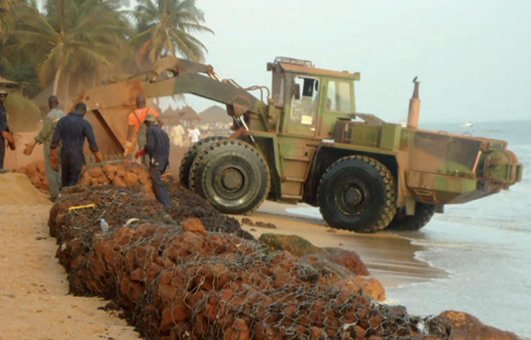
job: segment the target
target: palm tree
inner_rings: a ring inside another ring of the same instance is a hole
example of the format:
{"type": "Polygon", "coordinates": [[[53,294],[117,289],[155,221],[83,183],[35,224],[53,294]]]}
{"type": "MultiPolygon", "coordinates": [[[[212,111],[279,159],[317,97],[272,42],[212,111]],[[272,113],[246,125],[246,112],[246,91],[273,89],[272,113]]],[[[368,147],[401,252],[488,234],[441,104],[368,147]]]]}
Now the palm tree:
{"type": "Polygon", "coordinates": [[[12,30],[15,24],[15,19],[14,10],[17,6],[17,2],[18,3],[22,2],[18,0],[0,0],[0,43],[5,43],[7,39],[9,31],[12,30]]]}
{"type": "Polygon", "coordinates": [[[120,53],[121,42],[125,40],[129,32],[130,28],[121,13],[117,12],[113,2],[101,0],[48,0],[45,7],[49,15],[44,17],[34,8],[27,8],[21,13],[20,24],[14,34],[18,40],[16,46],[17,50],[26,51],[30,50],[36,55],[45,55],[44,59],[40,65],[39,76],[43,84],[47,84],[53,79],[53,94],[57,94],[60,80],[64,81],[63,90],[66,96],[70,82],[71,75],[83,73],[96,76],[106,70],[112,70],[114,57],[120,53]]]}
{"type": "Polygon", "coordinates": [[[18,15],[21,9],[31,5],[36,6],[33,2],[35,0],[0,0],[0,72],[4,74],[12,72],[14,69],[14,65],[13,61],[19,60],[18,56],[11,58],[6,54],[5,47],[13,41],[8,42],[11,33],[13,33],[16,29],[16,24],[18,15]]]}
{"type": "Polygon", "coordinates": [[[203,25],[204,19],[204,13],[196,7],[195,0],[139,0],[138,4],[132,13],[137,22],[137,28],[138,32],[134,39],[136,44],[149,52],[149,58],[151,62],[168,55],[176,56],[178,53],[185,57],[195,61],[202,61],[204,58],[204,53],[208,49],[192,34],[205,32],[214,33],[211,29],[203,25]]]}

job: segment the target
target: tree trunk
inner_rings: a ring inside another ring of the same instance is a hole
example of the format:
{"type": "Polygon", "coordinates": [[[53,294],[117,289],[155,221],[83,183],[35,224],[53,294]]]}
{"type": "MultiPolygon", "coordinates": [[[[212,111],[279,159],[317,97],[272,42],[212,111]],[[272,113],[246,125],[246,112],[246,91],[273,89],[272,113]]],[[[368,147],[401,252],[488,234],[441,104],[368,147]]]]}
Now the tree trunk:
{"type": "Polygon", "coordinates": [[[69,94],[70,80],[71,76],[67,75],[65,78],[64,87],[63,91],[64,97],[62,100],[62,102],[66,104],[66,107],[69,107],[70,102],[71,102],[69,98],[69,94]]]}
{"type": "Polygon", "coordinates": [[[58,86],[60,77],[61,77],[62,70],[62,66],[59,66],[57,70],[56,70],[53,87],[52,93],[53,95],[57,95],[58,86]]]}
{"type": "Polygon", "coordinates": [[[80,96],[82,88],[82,85],[81,76],[78,76],[76,80],[77,84],[76,82],[76,94],[75,92],[76,97],[80,96]]]}

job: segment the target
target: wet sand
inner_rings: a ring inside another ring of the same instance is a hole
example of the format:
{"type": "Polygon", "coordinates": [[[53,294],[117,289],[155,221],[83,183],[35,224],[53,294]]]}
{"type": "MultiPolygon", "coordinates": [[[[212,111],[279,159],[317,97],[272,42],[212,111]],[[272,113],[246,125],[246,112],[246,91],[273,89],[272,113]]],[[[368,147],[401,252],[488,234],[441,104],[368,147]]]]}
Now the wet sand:
{"type": "MultiPolygon", "coordinates": [[[[427,263],[416,258],[415,253],[426,248],[421,246],[413,245],[409,240],[391,232],[381,232],[374,234],[362,234],[333,229],[327,226],[323,220],[291,213],[287,211],[300,207],[302,211],[307,205],[288,205],[271,202],[265,202],[258,211],[248,217],[254,222],[262,221],[275,224],[278,229],[271,229],[241,224],[243,228],[257,238],[263,233],[295,234],[302,237],[319,247],[338,247],[354,251],[358,254],[365,263],[372,275],[378,279],[386,288],[397,287],[403,285],[427,281],[438,278],[443,278],[449,276],[446,271],[432,267],[427,263]]],[[[240,221],[245,216],[234,216],[240,221]]]]}

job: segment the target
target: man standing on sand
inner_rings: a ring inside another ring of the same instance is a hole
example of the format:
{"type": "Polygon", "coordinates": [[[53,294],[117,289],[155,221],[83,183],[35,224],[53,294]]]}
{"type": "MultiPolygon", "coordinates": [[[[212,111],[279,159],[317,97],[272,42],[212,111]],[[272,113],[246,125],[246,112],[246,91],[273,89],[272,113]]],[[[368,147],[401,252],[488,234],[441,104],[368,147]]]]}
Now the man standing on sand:
{"type": "Polygon", "coordinates": [[[8,142],[11,149],[14,150],[14,141],[7,122],[7,113],[4,104],[7,99],[8,94],[6,90],[0,89],[0,171],[4,166],[4,162],[6,146],[6,141],[8,142]]]}
{"type": "Polygon", "coordinates": [[[183,127],[179,122],[177,125],[173,127],[171,131],[173,144],[178,147],[184,147],[183,138],[185,131],[183,127]]]}
{"type": "Polygon", "coordinates": [[[86,138],[89,143],[89,147],[95,157],[97,162],[102,162],[103,159],[96,142],[92,126],[84,117],[87,111],[87,106],[83,103],[78,103],[75,108],[75,111],[60,119],[56,126],[52,141],[50,148],[51,152],[51,164],[54,169],[58,169],[58,165],[59,161],[57,151],[58,146],[62,141],[61,160],[61,167],[62,187],[72,186],[77,184],[82,169],[85,164],[83,149],[86,138]]]}
{"type": "Polygon", "coordinates": [[[191,144],[193,144],[199,141],[200,139],[200,132],[198,128],[194,126],[193,126],[191,130],[189,131],[188,135],[190,139],[191,144]]]}
{"type": "Polygon", "coordinates": [[[63,111],[59,107],[59,102],[57,96],[50,96],[48,99],[48,103],[50,110],[45,117],[43,127],[32,143],[27,144],[23,154],[30,156],[36,144],[44,144],[45,171],[49,185],[49,190],[52,200],[57,197],[61,189],[61,175],[60,171],[57,171],[52,168],[51,159],[50,148],[55,129],[58,122],[64,115],[63,111]]]}
{"type": "Polygon", "coordinates": [[[129,114],[128,119],[128,128],[127,139],[124,146],[125,149],[124,156],[128,156],[133,154],[134,150],[133,142],[136,134],[136,136],[138,143],[138,150],[143,149],[146,143],[146,126],[143,124],[148,114],[155,116],[158,121],[160,126],[162,125],[159,119],[159,113],[155,110],[146,106],[146,100],[144,95],[141,94],[136,97],[136,105],[137,109],[129,114]]]}
{"type": "Polygon", "coordinates": [[[145,125],[147,126],[146,137],[146,144],[143,149],[136,153],[137,158],[147,154],[149,157],[149,168],[150,174],[153,184],[153,188],[157,198],[162,204],[164,208],[168,208],[173,207],[169,193],[162,180],[162,175],[167,170],[169,163],[169,153],[170,147],[169,138],[166,132],[158,125],[157,118],[153,115],[148,115],[145,120],[145,125]]]}

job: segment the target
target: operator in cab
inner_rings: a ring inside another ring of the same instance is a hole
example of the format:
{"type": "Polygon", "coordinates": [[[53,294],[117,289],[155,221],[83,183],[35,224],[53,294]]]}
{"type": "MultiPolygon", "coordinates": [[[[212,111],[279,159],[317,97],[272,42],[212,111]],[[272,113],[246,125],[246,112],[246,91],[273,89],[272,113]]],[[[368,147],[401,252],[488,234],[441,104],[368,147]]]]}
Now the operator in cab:
{"type": "Polygon", "coordinates": [[[146,143],[144,148],[136,153],[137,158],[144,156],[146,153],[149,157],[149,171],[153,184],[153,188],[157,198],[164,208],[172,208],[172,203],[169,193],[162,180],[162,176],[169,166],[169,159],[170,143],[168,135],[159,125],[157,119],[154,115],[147,115],[145,122],[144,122],[147,128],[146,133],[146,143]]]}
{"type": "Polygon", "coordinates": [[[97,162],[102,162],[103,158],[100,152],[94,135],[93,128],[89,121],[85,120],[84,117],[87,112],[87,107],[85,103],[80,102],[75,107],[75,111],[60,119],[57,123],[50,148],[52,168],[57,170],[59,161],[57,149],[62,143],[61,154],[61,171],[62,187],[73,186],[77,183],[81,172],[85,164],[85,159],[83,151],[85,139],[88,140],[90,150],[94,155],[97,162]]]}

